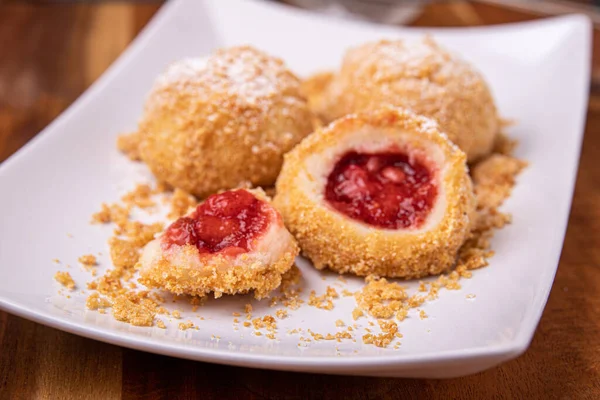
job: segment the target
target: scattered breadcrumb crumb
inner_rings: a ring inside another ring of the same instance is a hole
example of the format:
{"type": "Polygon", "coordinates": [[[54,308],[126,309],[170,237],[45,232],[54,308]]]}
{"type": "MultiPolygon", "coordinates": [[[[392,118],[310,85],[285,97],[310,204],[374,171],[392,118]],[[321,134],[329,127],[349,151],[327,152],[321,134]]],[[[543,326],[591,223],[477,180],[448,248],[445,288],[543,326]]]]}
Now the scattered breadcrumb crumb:
{"type": "Polygon", "coordinates": [[[474,294],[467,294],[466,297],[468,299],[473,299],[477,296],[474,294]]]}
{"type": "Polygon", "coordinates": [[[336,320],[335,323],[336,327],[344,327],[345,325],[345,323],[340,319],[336,320]]]}
{"type": "Polygon", "coordinates": [[[113,237],[109,240],[110,252],[111,257],[113,264],[117,267],[128,268],[132,268],[137,262],[139,258],[139,246],[132,242],[113,237]]]}
{"type": "Polygon", "coordinates": [[[339,295],[335,289],[331,286],[327,286],[326,291],[323,295],[317,296],[314,290],[310,292],[308,304],[309,305],[320,309],[331,310],[334,308],[333,299],[339,298],[339,295]]]}
{"type": "Polygon", "coordinates": [[[178,326],[179,330],[186,331],[184,330],[195,328],[195,326],[192,321],[188,321],[186,322],[180,322],[178,326]]]}
{"type": "Polygon", "coordinates": [[[419,316],[421,320],[429,318],[428,317],[428,316],[425,312],[424,310],[420,310],[419,315],[419,316]]]}
{"type": "Polygon", "coordinates": [[[378,347],[387,347],[397,336],[398,331],[398,327],[396,323],[392,321],[378,320],[379,325],[382,333],[378,334],[373,334],[369,333],[362,336],[363,343],[368,344],[372,344],[378,347]]]}
{"type": "Polygon", "coordinates": [[[134,293],[129,293],[116,297],[112,305],[113,315],[117,320],[129,323],[136,326],[152,326],[157,307],[157,303],[151,299],[142,294],[134,293]]]}
{"type": "Polygon", "coordinates": [[[376,318],[390,318],[400,309],[403,303],[407,298],[407,292],[398,283],[392,282],[388,282],[385,278],[381,278],[374,276],[370,276],[365,279],[366,284],[355,296],[357,303],[360,308],[365,310],[372,316],[376,318]]]}
{"type": "Polygon", "coordinates": [[[70,290],[74,290],[76,286],[75,282],[72,278],[69,272],[63,272],[59,271],[54,275],[54,279],[62,285],[70,290]]]}
{"type": "Polygon", "coordinates": [[[172,314],[173,318],[179,319],[181,318],[181,314],[179,310],[174,310],[173,312],[172,310],[171,316],[172,314]]]}
{"type": "Polygon", "coordinates": [[[191,209],[197,205],[196,199],[190,194],[180,189],[175,189],[171,198],[170,205],[170,211],[167,217],[170,219],[176,219],[181,217],[187,214],[191,209]]]}
{"type": "Polygon", "coordinates": [[[143,209],[152,207],[156,205],[155,201],[152,200],[152,196],[154,193],[153,189],[147,184],[138,184],[134,189],[124,195],[121,199],[124,203],[130,206],[136,206],[143,209]]]}
{"type": "Polygon", "coordinates": [[[402,321],[407,317],[408,313],[408,308],[402,307],[396,314],[396,318],[400,321],[402,321]]]}
{"type": "Polygon", "coordinates": [[[146,224],[136,221],[127,221],[115,228],[115,234],[125,236],[131,242],[133,246],[141,248],[154,239],[157,233],[160,233],[164,228],[164,224],[159,222],[151,224],[146,224]]]}
{"type": "Polygon", "coordinates": [[[86,301],[86,307],[91,310],[96,310],[106,308],[108,308],[112,306],[112,302],[108,299],[106,297],[102,297],[96,292],[94,293],[93,293],[89,296],[88,297],[86,301]]]}
{"type": "Polygon", "coordinates": [[[299,286],[302,276],[300,270],[296,265],[293,265],[291,269],[286,272],[282,277],[282,281],[279,290],[280,296],[273,296],[270,302],[270,306],[280,303],[291,310],[297,310],[305,301],[299,298],[303,288],[299,286]]]}
{"type": "Polygon", "coordinates": [[[363,310],[359,308],[355,308],[352,313],[352,316],[354,320],[357,320],[359,318],[364,315],[364,314],[363,310]]]}
{"type": "Polygon", "coordinates": [[[515,184],[515,177],[519,174],[521,170],[527,166],[527,163],[523,161],[510,156],[499,154],[493,154],[473,167],[472,172],[474,187],[479,206],[483,205],[487,208],[499,207],[505,199],[510,196],[512,189],[515,184]]]}
{"type": "Polygon", "coordinates": [[[127,156],[130,160],[135,161],[140,161],[141,159],[139,151],[139,145],[141,141],[141,136],[137,131],[131,133],[123,134],[119,135],[117,139],[117,148],[127,156]]]}
{"type": "Polygon", "coordinates": [[[157,314],[166,315],[170,315],[170,313],[165,307],[161,306],[157,308],[157,314]]]}
{"type": "Polygon", "coordinates": [[[166,329],[166,325],[165,324],[161,319],[157,319],[156,324],[157,327],[161,329],[166,329]]]}
{"type": "Polygon", "coordinates": [[[104,202],[101,206],[101,211],[98,212],[92,215],[92,223],[111,223],[109,222],[122,223],[128,220],[130,212],[130,207],[126,207],[116,204],[108,205],[104,202]]]}

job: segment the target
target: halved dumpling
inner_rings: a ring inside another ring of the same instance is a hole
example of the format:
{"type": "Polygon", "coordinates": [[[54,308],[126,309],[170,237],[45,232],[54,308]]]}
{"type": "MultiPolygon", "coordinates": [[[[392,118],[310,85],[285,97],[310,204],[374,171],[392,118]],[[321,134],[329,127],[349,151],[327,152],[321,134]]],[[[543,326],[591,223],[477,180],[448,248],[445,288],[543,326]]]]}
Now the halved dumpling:
{"type": "Polygon", "coordinates": [[[298,241],[303,253],[320,269],[327,267],[341,273],[348,272],[363,276],[374,274],[381,276],[411,278],[440,273],[453,265],[458,250],[470,233],[470,220],[475,208],[475,201],[464,153],[441,132],[434,121],[397,108],[386,107],[379,110],[346,116],[309,136],[291,152],[286,155],[283,168],[276,185],[277,191],[274,203],[281,213],[288,228],[298,241]]]}
{"type": "Polygon", "coordinates": [[[255,298],[261,298],[280,285],[282,275],[290,269],[299,251],[296,242],[284,225],[280,215],[270,204],[262,191],[239,189],[211,195],[190,214],[179,219],[169,226],[161,236],[145,246],[140,262],[140,282],[149,287],[163,288],[177,294],[204,295],[213,292],[217,298],[223,293],[232,294],[254,291],[255,298]]]}

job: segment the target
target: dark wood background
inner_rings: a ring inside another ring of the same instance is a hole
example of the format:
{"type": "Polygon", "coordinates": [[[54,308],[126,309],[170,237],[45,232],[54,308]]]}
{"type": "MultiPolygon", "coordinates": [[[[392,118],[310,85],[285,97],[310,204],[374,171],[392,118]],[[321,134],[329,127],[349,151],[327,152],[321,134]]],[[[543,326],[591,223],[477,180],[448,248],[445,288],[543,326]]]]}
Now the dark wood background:
{"type": "MultiPolygon", "coordinates": [[[[486,399],[500,398],[589,399],[600,398],[600,214],[600,95],[592,90],[581,162],[569,226],[557,275],[549,301],[530,349],[518,359],[477,375],[453,380],[423,380],[341,377],[245,369],[180,360],[117,347],[65,333],[0,312],[0,399],[64,398],[114,399],[227,398],[273,399],[278,398],[435,398],[444,399],[463,398],[486,399]]],[[[127,3],[72,4],[50,5],[0,1],[0,162],[12,154],[56,117],[88,87],[118,56],[158,9],[159,4],[127,3]]],[[[414,24],[422,26],[452,26],[481,25],[525,20],[537,17],[533,14],[469,2],[429,5],[414,24]]]]}

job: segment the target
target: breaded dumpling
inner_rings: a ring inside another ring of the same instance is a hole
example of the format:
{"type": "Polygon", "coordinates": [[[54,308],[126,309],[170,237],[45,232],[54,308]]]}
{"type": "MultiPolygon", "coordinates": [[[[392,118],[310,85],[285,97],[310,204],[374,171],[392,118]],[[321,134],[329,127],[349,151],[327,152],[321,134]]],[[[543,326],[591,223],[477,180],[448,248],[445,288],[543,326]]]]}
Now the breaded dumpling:
{"type": "Polygon", "coordinates": [[[310,96],[310,102],[317,113],[326,123],[351,113],[378,108],[384,104],[407,108],[420,115],[435,119],[449,138],[467,154],[468,161],[473,161],[490,153],[499,127],[499,120],[492,94],[482,75],[467,62],[442,48],[431,37],[418,41],[399,40],[368,43],[349,50],[344,57],[341,70],[332,77],[321,74],[305,83],[305,90],[310,96]],[[314,90],[324,86],[324,91],[314,90]]]}
{"type": "Polygon", "coordinates": [[[270,203],[262,191],[238,189],[211,195],[191,213],[173,222],[161,236],[146,245],[140,260],[140,282],[149,287],[163,288],[174,293],[204,296],[212,291],[217,298],[223,294],[245,293],[253,291],[256,298],[263,298],[280,285],[283,274],[292,267],[299,250],[295,240],[284,226],[281,216],[270,203]]]}
{"type": "Polygon", "coordinates": [[[433,120],[400,109],[386,107],[382,109],[346,116],[313,133],[287,155],[276,185],[277,193],[273,203],[281,213],[287,227],[297,240],[304,255],[311,259],[317,269],[328,268],[341,273],[351,273],[362,276],[375,275],[389,277],[416,278],[444,272],[454,264],[458,250],[468,237],[475,208],[475,200],[464,153],[443,134],[433,120]]]}
{"type": "Polygon", "coordinates": [[[219,49],[209,57],[183,60],[174,63],[157,79],[147,99],[139,126],[140,156],[159,180],[200,197],[205,197],[220,190],[236,187],[245,181],[260,186],[268,186],[274,183],[281,167],[283,155],[312,131],[313,117],[300,93],[300,81],[280,60],[248,46],[219,49]]]}

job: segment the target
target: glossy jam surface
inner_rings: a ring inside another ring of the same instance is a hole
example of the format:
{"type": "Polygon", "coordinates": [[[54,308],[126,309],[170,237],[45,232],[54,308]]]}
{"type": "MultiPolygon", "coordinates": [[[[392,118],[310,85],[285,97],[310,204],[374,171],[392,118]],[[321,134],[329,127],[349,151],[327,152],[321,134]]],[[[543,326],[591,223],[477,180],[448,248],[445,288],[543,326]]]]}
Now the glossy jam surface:
{"type": "Polygon", "coordinates": [[[266,231],[269,220],[269,206],[245,190],[241,189],[213,195],[209,197],[189,216],[180,218],[166,229],[164,243],[169,247],[174,244],[182,246],[188,244],[196,246],[200,253],[220,253],[234,256],[251,250],[253,241],[266,231]]]}
{"type": "Polygon", "coordinates": [[[340,159],[329,176],[325,190],[325,198],[332,207],[349,217],[376,227],[388,229],[398,229],[419,228],[426,219],[434,205],[438,192],[434,173],[419,161],[409,158],[406,154],[389,152],[372,154],[349,152],[340,159]]]}

